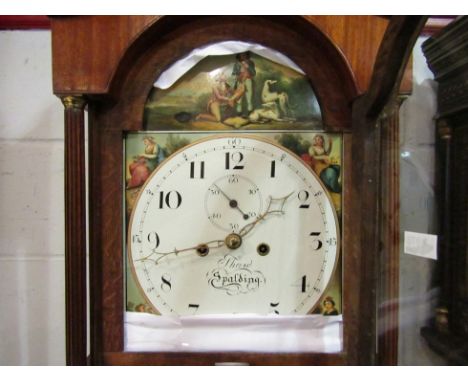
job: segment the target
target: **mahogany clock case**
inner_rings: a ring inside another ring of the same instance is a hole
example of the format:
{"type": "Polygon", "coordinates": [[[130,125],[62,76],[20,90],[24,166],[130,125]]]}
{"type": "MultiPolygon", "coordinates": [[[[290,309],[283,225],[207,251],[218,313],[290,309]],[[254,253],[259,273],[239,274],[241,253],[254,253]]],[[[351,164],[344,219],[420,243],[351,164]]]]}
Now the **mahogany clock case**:
{"type": "MultiPolygon", "coordinates": [[[[143,109],[148,95],[155,80],[163,70],[195,48],[223,40],[246,40],[255,42],[282,52],[304,70],[317,94],[322,110],[324,122],[330,132],[349,130],[351,117],[349,104],[356,92],[349,70],[336,50],[324,50],[319,44],[324,44],[328,41],[307,42],[296,32],[280,24],[256,19],[250,26],[242,20],[242,29],[235,18],[229,23],[207,25],[201,21],[186,24],[167,35],[164,43],[154,41],[152,46],[146,46],[145,52],[133,64],[119,88],[117,102],[112,105],[102,104],[90,106],[90,147],[100,147],[99,159],[92,166],[90,185],[92,189],[98,184],[102,192],[98,206],[90,204],[91,216],[101,216],[100,222],[92,223],[90,230],[95,236],[91,243],[94,253],[102,253],[102,260],[97,264],[92,261],[91,268],[98,264],[100,269],[92,275],[99,275],[100,286],[92,287],[93,291],[104,291],[107,295],[95,296],[92,322],[93,354],[103,357],[97,362],[118,363],[127,357],[133,362],[180,362],[189,360],[196,363],[203,362],[213,363],[232,359],[233,355],[199,354],[184,358],[182,354],[123,354],[123,300],[124,250],[120,241],[125,234],[116,222],[121,221],[123,210],[122,200],[111,195],[120,195],[125,186],[122,182],[122,167],[114,164],[123,162],[123,133],[141,130],[143,125],[143,109]],[[310,47],[310,53],[305,55],[304,46],[310,47]],[[340,89],[335,89],[329,84],[335,84],[340,89]],[[114,291],[110,295],[105,291],[114,291]],[[323,64],[316,62],[323,60],[323,64]]],[[[326,363],[341,363],[342,355],[298,354],[277,354],[259,355],[246,353],[236,355],[234,359],[254,363],[253,359],[261,358],[263,362],[275,364],[283,363],[310,362],[314,359],[327,359],[326,363]]],[[[343,309],[348,317],[353,317],[352,309],[344,299],[343,309]]],[[[352,291],[353,287],[348,285],[346,289],[352,291]]],[[[350,329],[345,322],[345,332],[350,329]]],[[[309,26],[303,22],[301,28],[309,26]]],[[[90,162],[95,160],[94,154],[90,162]]]]}
{"type": "MultiPolygon", "coordinates": [[[[365,123],[355,127],[361,116],[353,113],[353,103],[361,93],[355,75],[343,53],[318,26],[303,17],[166,17],[156,20],[141,19],[133,24],[140,32],[126,50],[102,36],[93,35],[92,48],[82,48],[83,56],[74,54],[85,78],[77,80],[80,74],[64,68],[64,62],[73,62],[69,50],[56,47],[74,33],[84,42],[87,31],[83,26],[91,27],[91,31],[102,31],[105,23],[118,29],[133,25],[126,18],[104,20],[98,17],[58,20],[52,23],[54,51],[69,52],[59,57],[54,53],[54,72],[60,73],[54,80],[55,93],[62,96],[78,96],[85,94],[88,100],[89,128],[89,212],[90,332],[90,364],[212,364],[231,361],[273,365],[306,364],[312,365],[367,364],[374,362],[376,333],[371,329],[375,323],[375,285],[371,270],[375,262],[370,255],[376,251],[374,216],[378,182],[366,182],[366,189],[361,188],[362,175],[373,179],[376,168],[367,169],[369,156],[379,157],[378,137],[365,129],[371,128],[365,123]],[[342,257],[343,261],[343,305],[344,319],[343,352],[336,354],[308,353],[284,353],[264,354],[244,352],[238,353],[124,353],[124,296],[125,252],[122,239],[125,235],[122,219],[125,213],[122,193],[125,188],[123,171],[124,155],[124,138],[127,133],[142,131],[144,124],[144,107],[155,80],[176,61],[198,47],[229,40],[253,42],[283,53],[303,70],[316,94],[322,113],[324,132],[343,134],[343,166],[351,168],[343,177],[342,257]],[[112,46],[124,53],[111,76],[102,77],[107,60],[102,57],[93,61],[88,54],[98,46],[105,50],[112,46]],[[372,215],[367,228],[357,224],[355,219],[372,215]],[[65,31],[64,26],[81,24],[83,29],[65,31]],[[90,60],[87,65],[82,62],[87,55],[90,60]],[[108,84],[99,90],[98,83],[108,84]],[[360,145],[353,143],[358,138],[360,145]]],[[[421,20],[402,17],[391,23],[394,34],[386,44],[396,47],[393,68],[385,78],[396,80],[400,67],[409,54],[410,41],[415,36],[421,20]]],[[[70,353],[83,349],[83,335],[76,336],[76,326],[68,332],[70,353]]],[[[388,83],[377,78],[377,89],[371,96],[374,100],[390,93],[386,87],[388,83]]],[[[70,164],[67,179],[81,178],[83,166],[70,164]]],[[[73,111],[68,114],[68,126],[82,126],[80,114],[73,111]]],[[[388,23],[381,20],[376,23],[379,27],[373,43],[376,48],[388,23]]],[[[74,295],[74,302],[83,307],[87,295],[80,293],[74,295]]],[[[68,230],[72,243],[76,235],[76,230],[68,230]]],[[[69,138],[67,142],[79,142],[81,137],[69,138]]],[[[67,149],[72,153],[79,149],[70,145],[67,149]]],[[[84,213],[78,211],[77,221],[81,220],[84,213]]],[[[364,97],[362,111],[369,100],[364,97]]],[[[77,232],[82,239],[83,226],[77,232]]],[[[360,86],[365,83],[360,72],[360,86]]],[[[377,67],[384,65],[379,60],[377,67]]]]}

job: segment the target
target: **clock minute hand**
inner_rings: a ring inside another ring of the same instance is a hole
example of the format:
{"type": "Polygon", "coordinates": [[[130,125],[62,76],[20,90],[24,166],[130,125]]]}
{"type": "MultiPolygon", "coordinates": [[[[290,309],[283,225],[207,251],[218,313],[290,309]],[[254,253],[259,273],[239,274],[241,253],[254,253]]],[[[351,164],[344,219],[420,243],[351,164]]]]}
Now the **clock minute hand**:
{"type": "Polygon", "coordinates": [[[271,196],[269,196],[268,201],[268,205],[266,211],[262,214],[254,221],[245,225],[245,226],[240,229],[239,234],[240,237],[244,237],[246,235],[254,228],[256,224],[265,219],[265,217],[269,215],[276,214],[282,215],[285,213],[283,209],[285,204],[287,200],[294,192],[294,191],[285,196],[280,198],[274,198],[271,196]]]}
{"type": "Polygon", "coordinates": [[[150,255],[144,257],[134,261],[153,261],[157,265],[159,261],[168,256],[173,254],[177,256],[180,253],[191,251],[195,250],[199,256],[203,257],[208,255],[210,249],[215,249],[220,248],[226,245],[224,240],[213,240],[208,242],[199,244],[195,246],[181,249],[174,248],[174,251],[162,252],[153,251],[150,255]],[[150,257],[155,255],[160,257],[154,260],[150,257]]]}

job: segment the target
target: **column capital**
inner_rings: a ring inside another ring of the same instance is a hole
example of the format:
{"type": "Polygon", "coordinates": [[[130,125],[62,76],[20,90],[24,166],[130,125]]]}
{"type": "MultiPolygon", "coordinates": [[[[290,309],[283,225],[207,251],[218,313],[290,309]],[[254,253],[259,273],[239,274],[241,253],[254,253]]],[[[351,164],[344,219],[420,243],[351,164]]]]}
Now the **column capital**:
{"type": "Polygon", "coordinates": [[[76,109],[83,110],[87,103],[87,102],[86,98],[82,95],[67,95],[65,96],[60,96],[60,98],[66,110],[71,109],[76,109]]]}

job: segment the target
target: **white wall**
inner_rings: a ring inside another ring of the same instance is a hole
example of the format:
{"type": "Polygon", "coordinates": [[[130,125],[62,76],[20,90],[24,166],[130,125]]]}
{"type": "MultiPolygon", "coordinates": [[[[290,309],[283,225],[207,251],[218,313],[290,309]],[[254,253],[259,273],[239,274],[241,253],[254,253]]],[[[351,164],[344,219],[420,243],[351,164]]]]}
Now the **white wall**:
{"type": "Polygon", "coordinates": [[[59,99],[52,94],[51,65],[51,36],[49,31],[0,31],[0,271],[0,365],[61,365],[65,363],[64,253],[64,156],[63,133],[63,108],[59,99]]]}

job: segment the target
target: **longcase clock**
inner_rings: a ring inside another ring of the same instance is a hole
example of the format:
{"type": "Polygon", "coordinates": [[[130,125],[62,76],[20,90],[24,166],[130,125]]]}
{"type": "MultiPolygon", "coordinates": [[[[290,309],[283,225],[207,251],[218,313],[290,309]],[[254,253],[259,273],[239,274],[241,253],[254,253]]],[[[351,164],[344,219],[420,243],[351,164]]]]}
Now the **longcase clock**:
{"type": "Polygon", "coordinates": [[[224,364],[372,364],[377,362],[376,337],[376,279],[379,254],[380,188],[380,138],[377,117],[398,86],[411,46],[424,20],[418,17],[381,18],[377,17],[90,17],[53,18],[54,90],[65,106],[66,176],[67,364],[224,364]],[[90,355],[86,353],[87,290],[86,281],[87,246],[89,250],[89,277],[90,355]],[[89,119],[87,173],[84,136],[85,105],[89,119]],[[352,44],[339,32],[344,28],[360,44],[352,44]],[[86,209],[86,176],[89,198],[86,209]],[[89,229],[89,246],[86,241],[86,225],[89,229]]]}

